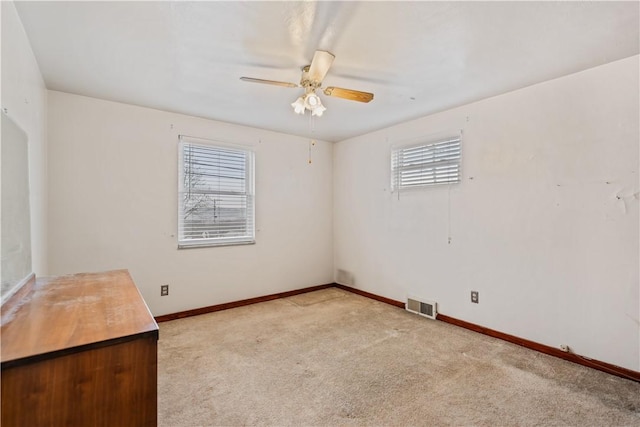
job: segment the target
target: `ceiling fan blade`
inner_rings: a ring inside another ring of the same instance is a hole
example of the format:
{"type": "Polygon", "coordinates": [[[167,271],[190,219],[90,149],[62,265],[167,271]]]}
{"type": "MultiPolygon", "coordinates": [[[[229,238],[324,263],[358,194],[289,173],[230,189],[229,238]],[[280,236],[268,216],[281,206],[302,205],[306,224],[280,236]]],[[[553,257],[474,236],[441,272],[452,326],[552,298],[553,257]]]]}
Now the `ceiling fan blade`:
{"type": "Polygon", "coordinates": [[[326,51],[317,50],[314,55],[313,59],[310,65],[308,73],[309,80],[321,83],[329,70],[335,57],[334,55],[326,51]]]}
{"type": "Polygon", "coordinates": [[[240,77],[240,80],[248,82],[267,84],[285,87],[290,87],[295,88],[300,86],[297,84],[286,82],[277,81],[261,79],[246,77],[240,77]]]}
{"type": "Polygon", "coordinates": [[[329,87],[324,89],[325,95],[343,98],[345,99],[367,103],[371,101],[374,97],[374,94],[371,93],[342,88],[336,87],[329,87]]]}

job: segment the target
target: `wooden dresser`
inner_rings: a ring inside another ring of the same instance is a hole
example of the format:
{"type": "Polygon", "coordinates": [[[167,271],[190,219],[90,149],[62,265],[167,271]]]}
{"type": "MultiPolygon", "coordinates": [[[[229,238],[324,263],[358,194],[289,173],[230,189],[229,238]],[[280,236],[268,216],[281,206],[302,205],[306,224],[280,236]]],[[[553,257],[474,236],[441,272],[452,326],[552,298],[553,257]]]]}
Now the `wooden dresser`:
{"type": "Polygon", "coordinates": [[[2,306],[1,335],[1,423],[3,427],[22,426],[155,426],[157,422],[157,352],[158,326],[126,269],[108,272],[81,274],[34,280],[28,283],[2,306]]]}

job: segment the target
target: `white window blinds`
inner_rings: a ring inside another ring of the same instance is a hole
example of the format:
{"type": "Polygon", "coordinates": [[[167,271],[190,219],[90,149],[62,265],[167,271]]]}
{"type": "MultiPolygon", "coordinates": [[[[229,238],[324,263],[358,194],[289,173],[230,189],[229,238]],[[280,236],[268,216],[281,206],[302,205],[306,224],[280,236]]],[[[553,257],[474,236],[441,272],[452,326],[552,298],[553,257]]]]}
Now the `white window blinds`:
{"type": "Polygon", "coordinates": [[[392,187],[393,191],[423,186],[456,183],[460,181],[461,138],[457,136],[435,142],[408,146],[393,149],[391,157],[391,173],[392,187]]]}
{"type": "Polygon", "coordinates": [[[223,245],[255,243],[254,222],[253,164],[253,152],[249,150],[207,144],[193,141],[189,138],[180,136],[179,148],[179,181],[178,248],[223,245]]]}

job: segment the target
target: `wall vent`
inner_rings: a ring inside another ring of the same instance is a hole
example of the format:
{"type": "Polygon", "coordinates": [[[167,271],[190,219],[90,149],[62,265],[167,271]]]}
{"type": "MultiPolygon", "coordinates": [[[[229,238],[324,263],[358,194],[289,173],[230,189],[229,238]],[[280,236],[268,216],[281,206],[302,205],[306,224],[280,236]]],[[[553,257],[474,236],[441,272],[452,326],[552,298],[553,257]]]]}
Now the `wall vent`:
{"type": "Polygon", "coordinates": [[[406,310],[413,313],[432,319],[436,319],[437,313],[437,307],[436,302],[431,301],[409,296],[407,299],[406,310]]]}

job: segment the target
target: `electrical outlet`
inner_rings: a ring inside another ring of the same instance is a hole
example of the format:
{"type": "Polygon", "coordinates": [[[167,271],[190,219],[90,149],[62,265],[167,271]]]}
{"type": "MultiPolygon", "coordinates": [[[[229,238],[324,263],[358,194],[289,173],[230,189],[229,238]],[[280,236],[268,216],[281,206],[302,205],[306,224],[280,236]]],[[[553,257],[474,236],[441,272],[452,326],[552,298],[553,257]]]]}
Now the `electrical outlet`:
{"type": "Polygon", "coordinates": [[[166,285],[161,285],[161,296],[168,296],[169,294],[169,286],[168,284],[166,285]]]}
{"type": "Polygon", "coordinates": [[[570,347],[568,345],[564,344],[560,345],[561,352],[562,351],[568,353],[570,352],[570,347]]]}
{"type": "Polygon", "coordinates": [[[477,291],[471,291],[471,302],[476,304],[479,303],[479,292],[477,291]]]}

